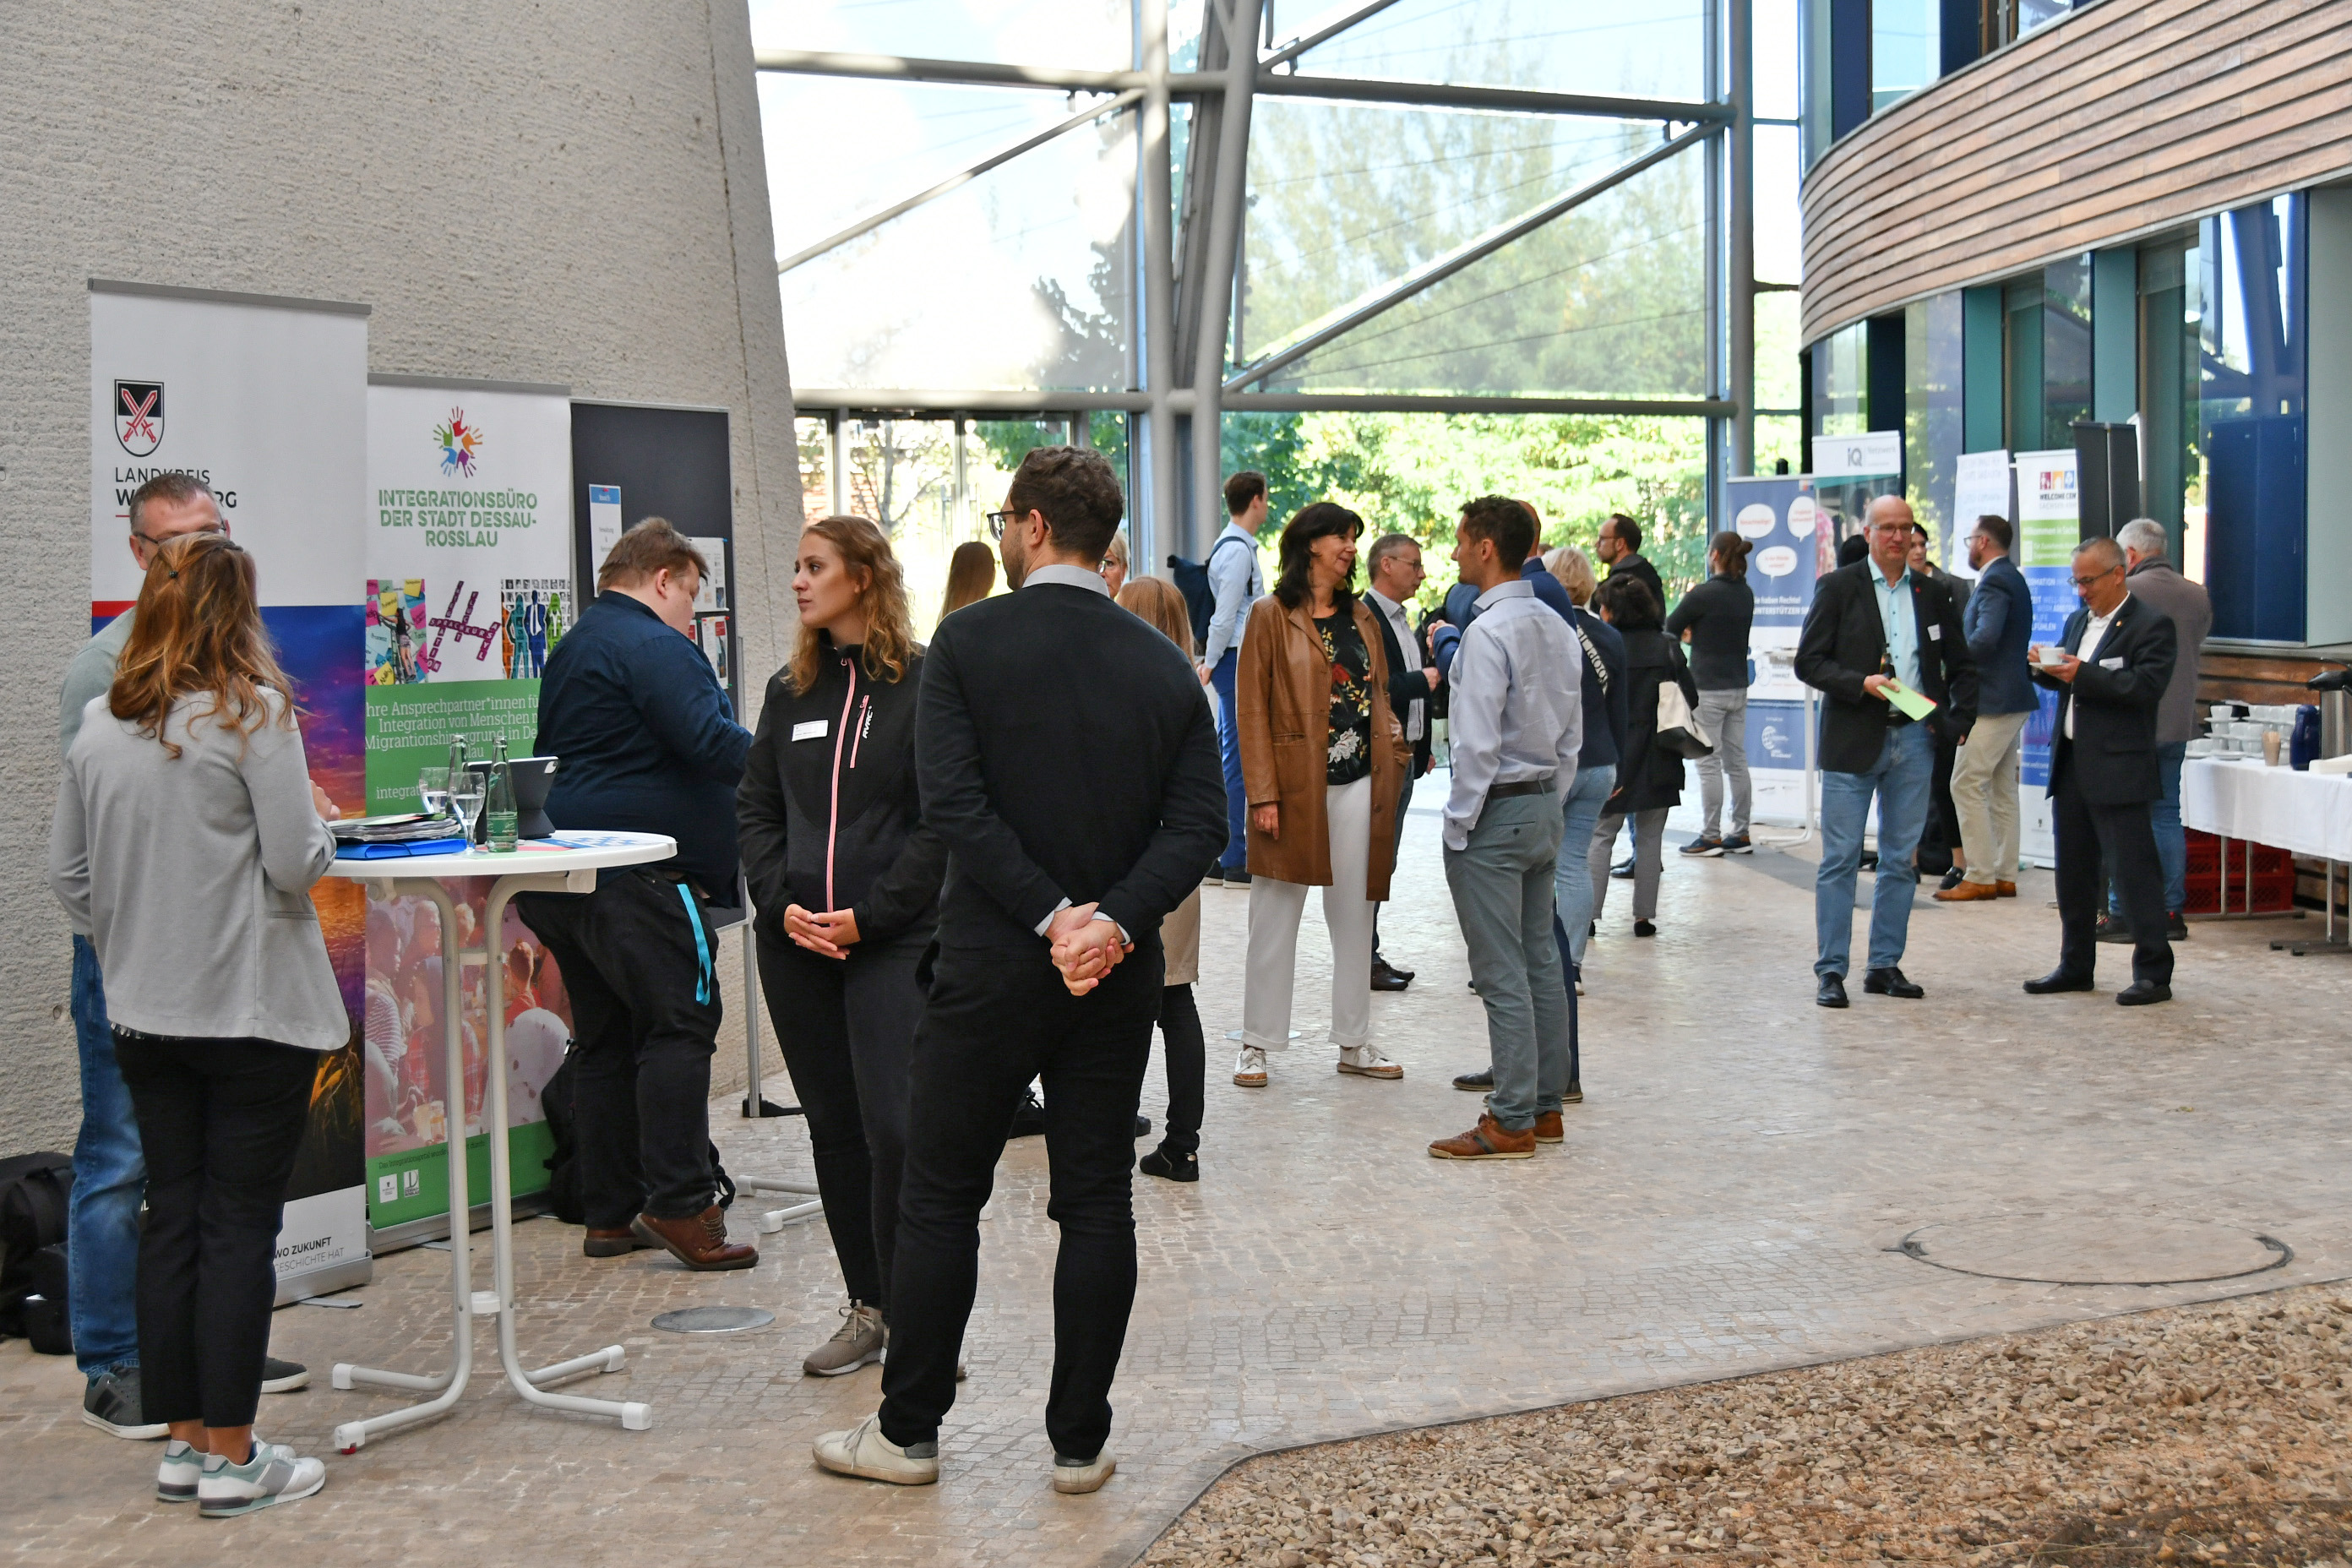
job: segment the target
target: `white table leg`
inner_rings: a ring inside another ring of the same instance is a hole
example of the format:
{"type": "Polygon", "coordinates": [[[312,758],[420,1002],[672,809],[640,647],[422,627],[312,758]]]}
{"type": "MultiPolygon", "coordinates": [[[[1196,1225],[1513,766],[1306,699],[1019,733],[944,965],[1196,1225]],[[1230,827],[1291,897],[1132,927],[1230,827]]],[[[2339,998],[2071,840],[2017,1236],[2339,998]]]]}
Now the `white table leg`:
{"type": "Polygon", "coordinates": [[[520,874],[500,878],[493,885],[485,911],[483,936],[489,953],[486,980],[488,1045],[485,1122],[490,1151],[492,1232],[495,1290],[478,1297],[476,1310],[497,1315],[499,1352],[509,1382],[528,1403],[543,1407],[617,1417],[626,1430],[645,1430],[652,1425],[649,1404],[605,1400],[547,1393],[540,1386],[590,1371],[612,1372],[625,1364],[625,1350],[618,1344],[532,1372],[521,1366],[515,1343],[510,1152],[509,1148],[507,1058],[504,1047],[503,964],[499,947],[506,907],[517,891],[561,889],[563,882],[520,874]]]}
{"type": "Polygon", "coordinates": [[[428,898],[438,909],[443,959],[445,1042],[445,1110],[455,1096],[456,1113],[446,1118],[450,1130],[447,1157],[454,1357],[449,1372],[422,1376],[337,1363],[331,1373],[333,1387],[347,1390],[362,1384],[438,1394],[435,1398],[393,1412],[337,1426],[332,1436],[333,1446],[344,1454],[355,1453],[369,1436],[395,1430],[436,1416],[453,1406],[467,1386],[471,1368],[473,1294],[470,1284],[469,1232],[470,1208],[463,1108],[465,1076],[461,1005],[462,967],[455,908],[445,888],[437,880],[421,879],[392,883],[388,892],[428,898]]]}

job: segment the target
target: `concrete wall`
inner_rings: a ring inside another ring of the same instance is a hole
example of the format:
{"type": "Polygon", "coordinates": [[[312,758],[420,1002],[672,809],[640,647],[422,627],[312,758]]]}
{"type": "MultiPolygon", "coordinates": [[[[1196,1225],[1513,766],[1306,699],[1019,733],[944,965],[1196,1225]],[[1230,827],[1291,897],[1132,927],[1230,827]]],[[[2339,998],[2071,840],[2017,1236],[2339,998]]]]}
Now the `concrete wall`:
{"type": "Polygon", "coordinates": [[[0,70],[11,125],[0,146],[0,592],[9,610],[0,626],[0,784],[10,805],[0,836],[0,1153],[69,1145],[79,1110],[67,929],[46,886],[47,825],[57,780],[56,695],[68,658],[88,635],[89,277],[371,303],[371,370],[569,384],[579,396],[726,405],[732,415],[741,657],[760,674],[779,663],[801,504],[761,142],[744,0],[503,0],[496,5],[353,0],[141,0],[105,7],[17,8],[0,70]]]}

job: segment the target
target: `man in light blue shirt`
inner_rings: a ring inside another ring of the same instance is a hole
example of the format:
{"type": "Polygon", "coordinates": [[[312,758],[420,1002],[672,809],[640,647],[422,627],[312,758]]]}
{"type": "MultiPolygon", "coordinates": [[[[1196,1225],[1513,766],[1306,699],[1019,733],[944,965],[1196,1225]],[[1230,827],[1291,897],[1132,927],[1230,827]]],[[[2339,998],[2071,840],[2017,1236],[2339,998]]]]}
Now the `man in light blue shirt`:
{"type": "Polygon", "coordinates": [[[1228,802],[1229,839],[1215,870],[1227,886],[1246,886],[1244,820],[1247,804],[1238,746],[1235,687],[1238,653],[1250,607],[1265,592],[1257,554],[1257,535],[1268,514],[1267,484],[1263,473],[1243,470],[1228,479],[1223,489],[1230,521],[1213,544],[1204,565],[1215,603],[1201,658],[1217,697],[1221,759],[1228,802]]]}
{"type": "Polygon", "coordinates": [[[1444,812],[1444,868],[1487,1023],[1494,1079],[1488,1109],[1470,1131],[1429,1145],[1434,1158],[1475,1160],[1530,1158],[1538,1143],[1562,1142],[1561,1107],[1570,1075],[1570,1011],[1553,931],[1555,868],[1563,824],[1560,795],[1574,781],[1582,735],[1580,650],[1566,623],[1540,602],[1518,571],[1535,545],[1535,522],[1521,502],[1485,496],[1464,508],[1454,555],[1463,581],[1478,588],[1477,612],[1454,657],[1451,703],[1452,789],[1444,812]]]}

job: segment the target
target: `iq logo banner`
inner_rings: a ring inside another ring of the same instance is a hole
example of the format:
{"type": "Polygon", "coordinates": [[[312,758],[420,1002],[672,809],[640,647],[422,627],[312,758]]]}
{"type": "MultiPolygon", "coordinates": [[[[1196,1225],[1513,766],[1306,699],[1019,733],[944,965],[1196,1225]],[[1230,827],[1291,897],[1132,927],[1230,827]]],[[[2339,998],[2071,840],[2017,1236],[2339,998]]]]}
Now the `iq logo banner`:
{"type": "Polygon", "coordinates": [[[463,408],[453,407],[446,421],[434,428],[433,437],[441,448],[440,468],[442,474],[471,478],[476,474],[479,460],[477,453],[486,443],[478,425],[467,423],[463,408]]]}
{"type": "Polygon", "coordinates": [[[143,458],[153,454],[162,444],[164,424],[164,385],[160,382],[136,382],[118,380],[113,383],[115,394],[114,426],[119,445],[132,457],[143,458]]]}

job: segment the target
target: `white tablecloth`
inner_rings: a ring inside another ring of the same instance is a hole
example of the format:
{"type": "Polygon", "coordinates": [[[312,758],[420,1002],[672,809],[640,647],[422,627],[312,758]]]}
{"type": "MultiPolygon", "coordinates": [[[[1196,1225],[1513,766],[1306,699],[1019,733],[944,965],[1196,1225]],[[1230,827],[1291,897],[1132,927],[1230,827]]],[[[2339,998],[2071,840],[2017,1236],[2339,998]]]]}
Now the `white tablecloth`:
{"type": "Polygon", "coordinates": [[[2345,862],[2352,861],[2352,775],[2323,775],[2265,763],[2193,758],[2183,763],[2181,815],[2186,826],[2229,838],[2281,847],[2299,856],[2345,862]]]}

